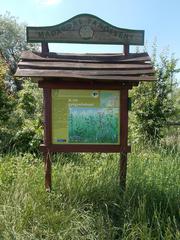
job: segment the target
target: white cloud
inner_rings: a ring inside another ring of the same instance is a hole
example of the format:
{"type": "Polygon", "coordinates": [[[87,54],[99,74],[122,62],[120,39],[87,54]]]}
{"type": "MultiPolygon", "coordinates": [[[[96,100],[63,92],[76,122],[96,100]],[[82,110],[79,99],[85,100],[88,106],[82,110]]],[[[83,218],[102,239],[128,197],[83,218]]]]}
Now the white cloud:
{"type": "Polygon", "coordinates": [[[36,2],[40,5],[50,6],[59,4],[59,3],[63,1],[61,0],[36,0],[36,2]]]}

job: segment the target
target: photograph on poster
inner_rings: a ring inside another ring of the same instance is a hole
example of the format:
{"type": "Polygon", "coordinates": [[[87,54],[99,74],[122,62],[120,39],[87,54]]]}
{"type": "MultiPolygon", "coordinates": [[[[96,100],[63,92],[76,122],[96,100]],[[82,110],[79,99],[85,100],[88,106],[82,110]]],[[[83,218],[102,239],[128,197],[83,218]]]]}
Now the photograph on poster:
{"type": "Polygon", "coordinates": [[[107,90],[75,90],[53,89],[52,92],[52,132],[53,144],[119,144],[119,100],[120,96],[119,91],[107,90]]]}

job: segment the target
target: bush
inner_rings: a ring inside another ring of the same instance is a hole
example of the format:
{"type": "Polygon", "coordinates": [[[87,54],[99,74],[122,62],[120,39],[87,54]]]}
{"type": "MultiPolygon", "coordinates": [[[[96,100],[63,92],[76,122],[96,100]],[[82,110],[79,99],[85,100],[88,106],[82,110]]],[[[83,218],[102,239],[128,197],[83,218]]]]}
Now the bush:
{"type": "Polygon", "coordinates": [[[172,57],[170,59],[166,53],[161,54],[158,62],[157,63],[156,48],[154,48],[153,62],[156,73],[156,79],[158,80],[151,83],[140,83],[138,87],[133,90],[132,95],[133,102],[132,123],[132,128],[133,138],[138,140],[149,141],[149,140],[158,142],[163,136],[163,130],[164,126],[166,126],[168,119],[174,115],[176,111],[175,110],[174,102],[171,95],[174,90],[175,84],[175,80],[176,66],[177,60],[172,57]]]}
{"type": "Polygon", "coordinates": [[[0,132],[0,138],[1,150],[4,152],[11,150],[14,150],[24,152],[26,151],[37,152],[39,145],[42,140],[42,134],[43,130],[42,125],[42,96],[40,90],[34,82],[33,84],[29,78],[23,84],[23,89],[17,93],[13,109],[9,115],[7,120],[2,124],[0,132]]]}

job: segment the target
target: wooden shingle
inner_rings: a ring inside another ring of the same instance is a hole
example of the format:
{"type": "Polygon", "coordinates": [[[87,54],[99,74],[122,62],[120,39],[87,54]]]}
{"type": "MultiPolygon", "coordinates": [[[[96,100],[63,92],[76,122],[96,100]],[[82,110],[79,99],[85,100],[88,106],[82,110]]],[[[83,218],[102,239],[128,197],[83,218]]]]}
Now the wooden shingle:
{"type": "Polygon", "coordinates": [[[51,77],[58,78],[69,79],[92,79],[112,81],[112,80],[121,81],[153,81],[155,80],[153,67],[151,63],[149,55],[146,53],[131,53],[127,55],[110,53],[105,54],[99,53],[101,54],[65,54],[49,53],[45,54],[34,52],[23,52],[15,76],[22,77],[31,77],[38,80],[40,77],[44,79],[51,77]]]}

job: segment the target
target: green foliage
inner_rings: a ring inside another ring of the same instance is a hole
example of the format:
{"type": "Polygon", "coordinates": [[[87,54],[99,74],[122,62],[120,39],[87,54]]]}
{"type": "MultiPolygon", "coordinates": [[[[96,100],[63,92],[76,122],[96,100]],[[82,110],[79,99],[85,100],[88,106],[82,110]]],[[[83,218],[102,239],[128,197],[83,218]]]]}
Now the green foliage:
{"type": "Polygon", "coordinates": [[[15,61],[16,63],[19,59],[19,55],[22,50],[26,49],[26,44],[24,31],[25,31],[24,25],[18,23],[16,18],[10,15],[11,14],[7,12],[5,15],[0,15],[0,36],[1,40],[0,43],[0,47],[1,53],[4,58],[7,62],[11,62],[13,57],[15,61]]]}
{"type": "Polygon", "coordinates": [[[153,61],[156,74],[157,81],[150,83],[140,83],[138,87],[134,89],[132,94],[133,102],[133,124],[132,131],[135,139],[139,139],[148,141],[151,140],[156,141],[160,140],[163,136],[163,127],[166,126],[168,119],[174,115],[175,115],[175,109],[174,102],[172,98],[172,94],[174,90],[175,86],[175,73],[177,72],[176,67],[177,60],[172,57],[170,59],[166,53],[161,54],[159,60],[157,58],[156,51],[156,47],[154,47],[153,61]]]}
{"type": "Polygon", "coordinates": [[[175,108],[176,114],[172,117],[172,121],[179,122],[180,122],[180,88],[179,88],[175,89],[175,90],[172,97],[173,97],[173,100],[175,104],[175,108]]]}
{"type": "Polygon", "coordinates": [[[27,44],[26,39],[25,28],[25,24],[19,23],[15,17],[13,16],[8,12],[7,11],[5,15],[0,15],[0,54],[1,58],[3,58],[7,65],[8,69],[6,73],[5,79],[7,87],[12,91],[21,89],[21,82],[15,79],[14,79],[13,75],[16,71],[17,67],[17,64],[20,59],[20,55],[22,51],[27,50],[32,50],[37,49],[38,45],[32,44],[27,44]]]}
{"type": "Polygon", "coordinates": [[[33,83],[29,80],[26,80],[23,84],[23,89],[18,92],[16,98],[14,99],[15,103],[14,102],[13,110],[9,115],[8,119],[1,125],[0,136],[0,141],[1,151],[5,152],[11,150],[20,151],[22,152],[27,151],[31,151],[38,152],[39,145],[42,140],[42,94],[40,90],[37,85],[33,83]]]}
{"type": "Polygon", "coordinates": [[[37,151],[39,144],[42,140],[42,125],[41,114],[42,110],[41,106],[42,102],[42,97],[40,91],[35,84],[26,79],[23,85],[21,79],[14,79],[13,74],[15,73],[21,52],[25,50],[36,48],[36,46],[27,44],[25,38],[25,25],[18,23],[16,18],[7,13],[4,15],[0,15],[0,149],[3,153],[10,150],[27,151],[37,151]],[[22,90],[18,92],[14,91],[22,89],[22,90]]]}
{"type": "Polygon", "coordinates": [[[32,154],[19,155],[15,156],[9,155],[0,158],[0,239],[4,240],[15,239],[19,240],[21,239],[32,240],[36,239],[55,240],[62,239],[83,240],[87,239],[96,240],[128,240],[133,240],[137,239],[152,240],[160,239],[169,240],[178,240],[180,236],[179,222],[180,190],[179,192],[180,170],[179,161],[180,155],[160,149],[155,149],[145,146],[133,150],[129,160],[127,180],[127,189],[123,197],[119,190],[118,183],[119,169],[119,154],[63,154],[54,156],[53,173],[53,191],[47,194],[44,189],[44,176],[42,163],[38,158],[34,158],[32,154]]]}
{"type": "Polygon", "coordinates": [[[13,95],[7,93],[5,86],[4,79],[6,75],[7,67],[6,63],[0,57],[0,125],[4,123],[8,120],[10,114],[13,108],[13,95]]]}

